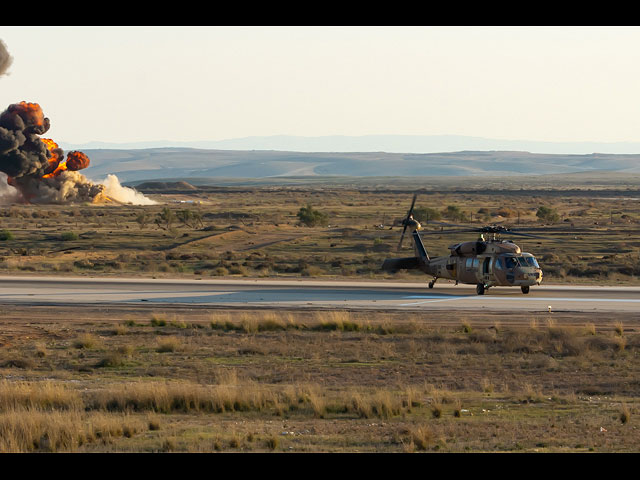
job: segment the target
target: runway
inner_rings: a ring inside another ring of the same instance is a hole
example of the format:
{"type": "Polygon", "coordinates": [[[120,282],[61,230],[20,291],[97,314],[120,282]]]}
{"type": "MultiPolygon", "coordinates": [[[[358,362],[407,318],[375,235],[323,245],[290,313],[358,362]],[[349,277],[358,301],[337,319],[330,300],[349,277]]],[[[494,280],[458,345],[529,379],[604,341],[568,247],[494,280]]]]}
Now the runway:
{"type": "Polygon", "coordinates": [[[640,313],[640,287],[548,285],[533,287],[528,295],[522,294],[519,288],[494,287],[481,296],[477,295],[474,286],[449,283],[437,283],[434,289],[429,289],[426,283],[405,283],[389,281],[330,281],[257,279],[229,280],[183,280],[138,278],[2,276],[0,280],[0,305],[132,305],[193,305],[217,307],[296,308],[308,307],[319,308],[425,311],[445,309],[450,310],[539,312],[551,310],[558,312],[619,312],[640,313]]]}

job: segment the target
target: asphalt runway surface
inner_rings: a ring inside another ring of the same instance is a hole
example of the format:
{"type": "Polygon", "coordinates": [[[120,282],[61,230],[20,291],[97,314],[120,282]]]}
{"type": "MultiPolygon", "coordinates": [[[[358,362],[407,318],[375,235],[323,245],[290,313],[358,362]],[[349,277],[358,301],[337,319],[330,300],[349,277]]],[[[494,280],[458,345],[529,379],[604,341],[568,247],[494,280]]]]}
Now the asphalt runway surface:
{"type": "Polygon", "coordinates": [[[286,308],[314,307],[319,308],[397,310],[419,311],[438,310],[545,312],[617,312],[640,313],[640,287],[604,286],[542,285],[532,287],[529,294],[522,294],[519,287],[493,287],[481,296],[477,295],[473,285],[459,285],[443,282],[429,290],[426,283],[405,283],[394,281],[332,281],[255,279],[233,280],[181,280],[133,278],[2,276],[0,280],[0,304],[25,306],[32,305],[72,306],[77,305],[193,305],[217,307],[286,308]]]}

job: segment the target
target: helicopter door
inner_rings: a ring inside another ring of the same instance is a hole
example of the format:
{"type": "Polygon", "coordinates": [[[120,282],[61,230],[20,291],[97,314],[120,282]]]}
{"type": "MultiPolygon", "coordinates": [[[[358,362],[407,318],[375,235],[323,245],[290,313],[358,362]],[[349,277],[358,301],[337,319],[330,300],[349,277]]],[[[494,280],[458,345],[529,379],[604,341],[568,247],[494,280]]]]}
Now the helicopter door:
{"type": "Polygon", "coordinates": [[[488,284],[490,280],[491,272],[492,268],[492,258],[490,257],[486,257],[483,262],[482,267],[482,277],[485,284],[488,284]]]}
{"type": "Polygon", "coordinates": [[[446,268],[449,272],[452,279],[457,280],[457,258],[451,257],[450,257],[446,266],[446,268]]]}

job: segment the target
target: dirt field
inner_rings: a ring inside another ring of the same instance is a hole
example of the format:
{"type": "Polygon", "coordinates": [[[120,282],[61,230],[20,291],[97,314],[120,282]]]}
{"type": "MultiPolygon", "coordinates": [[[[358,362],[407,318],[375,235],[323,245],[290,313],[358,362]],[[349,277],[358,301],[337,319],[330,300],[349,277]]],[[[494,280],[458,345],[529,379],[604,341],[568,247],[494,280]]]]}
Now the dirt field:
{"type": "Polygon", "coordinates": [[[438,313],[407,318],[400,313],[324,311],[181,308],[148,309],[139,307],[68,309],[3,306],[0,341],[0,447],[3,451],[158,452],[175,451],[198,452],[501,452],[505,451],[604,452],[636,451],[639,439],[637,428],[640,361],[640,316],[601,318],[590,315],[531,315],[438,313]]]}

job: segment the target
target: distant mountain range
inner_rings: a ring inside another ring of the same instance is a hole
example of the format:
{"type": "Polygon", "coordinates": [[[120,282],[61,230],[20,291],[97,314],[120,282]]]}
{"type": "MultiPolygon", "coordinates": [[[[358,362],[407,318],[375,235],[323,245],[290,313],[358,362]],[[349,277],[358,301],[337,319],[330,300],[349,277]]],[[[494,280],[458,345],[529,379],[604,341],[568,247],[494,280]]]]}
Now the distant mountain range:
{"type": "Polygon", "coordinates": [[[518,151],[467,151],[436,153],[348,152],[305,152],[269,150],[235,150],[184,148],[102,148],[98,149],[82,149],[91,158],[91,165],[82,172],[93,180],[100,181],[110,174],[116,174],[121,182],[138,182],[147,180],[178,179],[196,179],[235,178],[324,177],[328,176],[359,177],[514,176],[563,175],[580,172],[616,172],[630,174],[640,174],[640,154],[613,154],[609,153],[575,154],[543,154],[518,151]]]}
{"type": "Polygon", "coordinates": [[[432,153],[470,151],[515,151],[552,154],[589,154],[593,153],[632,154],[640,153],[640,142],[546,142],[538,141],[490,139],[478,137],[454,135],[376,135],[354,136],[323,136],[311,137],[279,135],[275,136],[256,136],[214,141],[194,141],[188,142],[160,141],[121,143],[92,142],[84,144],[73,144],[61,142],[61,147],[68,150],[101,149],[192,148],[222,150],[272,150],[294,152],[376,152],[399,153],[432,153]]]}

